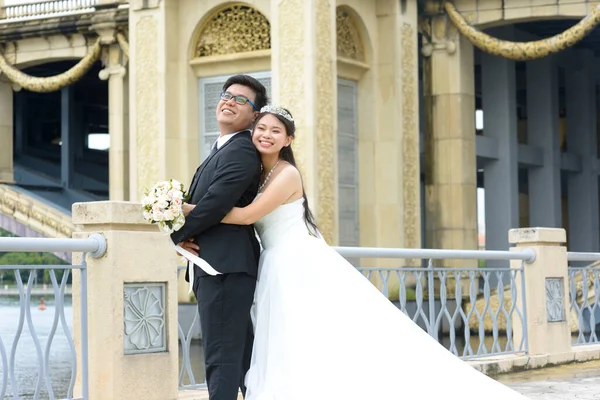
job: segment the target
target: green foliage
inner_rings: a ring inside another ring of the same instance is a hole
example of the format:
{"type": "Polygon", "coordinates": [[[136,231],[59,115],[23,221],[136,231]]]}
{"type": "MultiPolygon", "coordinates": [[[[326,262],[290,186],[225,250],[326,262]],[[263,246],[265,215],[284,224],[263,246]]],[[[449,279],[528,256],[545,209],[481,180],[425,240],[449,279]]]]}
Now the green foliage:
{"type": "Polygon", "coordinates": [[[29,252],[8,252],[0,256],[0,264],[3,265],[66,265],[67,263],[53,254],[49,253],[29,252]]]}
{"type": "Polygon", "coordinates": [[[1,228],[0,229],[0,237],[13,237],[17,236],[13,234],[12,233],[5,230],[1,228]]]}

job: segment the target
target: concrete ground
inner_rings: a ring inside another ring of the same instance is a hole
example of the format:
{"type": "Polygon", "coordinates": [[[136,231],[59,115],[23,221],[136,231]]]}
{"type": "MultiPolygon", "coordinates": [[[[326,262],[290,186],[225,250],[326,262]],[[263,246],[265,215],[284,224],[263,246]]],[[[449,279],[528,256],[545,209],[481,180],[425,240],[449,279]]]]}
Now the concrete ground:
{"type": "Polygon", "coordinates": [[[600,361],[591,361],[591,362],[566,365],[498,376],[497,380],[513,388],[533,400],[593,400],[600,399],[600,361]]]}
{"type": "MultiPolygon", "coordinates": [[[[600,399],[600,360],[590,362],[565,365],[561,366],[501,375],[495,378],[499,381],[523,394],[533,400],[595,400],[600,399]]],[[[207,390],[195,390],[193,391],[180,391],[179,400],[209,400],[207,390]]],[[[243,399],[240,394],[239,399],[243,399]]]]}

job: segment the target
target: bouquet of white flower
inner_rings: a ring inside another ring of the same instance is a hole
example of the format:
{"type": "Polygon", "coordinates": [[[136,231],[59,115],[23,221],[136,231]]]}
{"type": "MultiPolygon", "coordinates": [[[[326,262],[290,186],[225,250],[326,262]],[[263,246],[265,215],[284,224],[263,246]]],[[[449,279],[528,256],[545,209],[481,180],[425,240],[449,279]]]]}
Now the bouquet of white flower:
{"type": "Polygon", "coordinates": [[[160,181],[149,190],[144,191],[145,196],[142,201],[143,215],[145,220],[158,224],[159,229],[166,234],[169,234],[180,229],[184,225],[185,219],[182,206],[184,202],[188,200],[189,195],[185,192],[183,184],[175,180],[166,181],[160,181]]]}

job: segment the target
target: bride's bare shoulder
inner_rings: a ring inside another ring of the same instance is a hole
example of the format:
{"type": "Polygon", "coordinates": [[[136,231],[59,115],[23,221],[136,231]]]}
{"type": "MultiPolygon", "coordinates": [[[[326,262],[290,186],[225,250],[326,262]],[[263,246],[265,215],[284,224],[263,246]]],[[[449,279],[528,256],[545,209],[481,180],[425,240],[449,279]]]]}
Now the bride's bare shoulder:
{"type": "Polygon", "coordinates": [[[285,179],[289,181],[296,181],[301,182],[301,175],[298,169],[293,165],[288,162],[282,162],[282,166],[280,171],[278,175],[280,175],[285,179]]]}

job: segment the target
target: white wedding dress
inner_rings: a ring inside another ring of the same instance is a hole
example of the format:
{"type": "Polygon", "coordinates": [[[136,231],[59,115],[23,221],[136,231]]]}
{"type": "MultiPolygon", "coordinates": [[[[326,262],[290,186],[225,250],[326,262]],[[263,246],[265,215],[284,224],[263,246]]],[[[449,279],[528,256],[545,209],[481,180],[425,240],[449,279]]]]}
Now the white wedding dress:
{"type": "Polygon", "coordinates": [[[322,240],[309,235],[303,216],[303,199],[279,207],[255,224],[264,249],[261,256],[258,283],[256,291],[255,338],[251,367],[246,376],[247,393],[246,400],[325,400],[463,399],[511,400],[525,397],[479,372],[448,351],[413,322],[386,298],[357,270],[322,240]]]}

